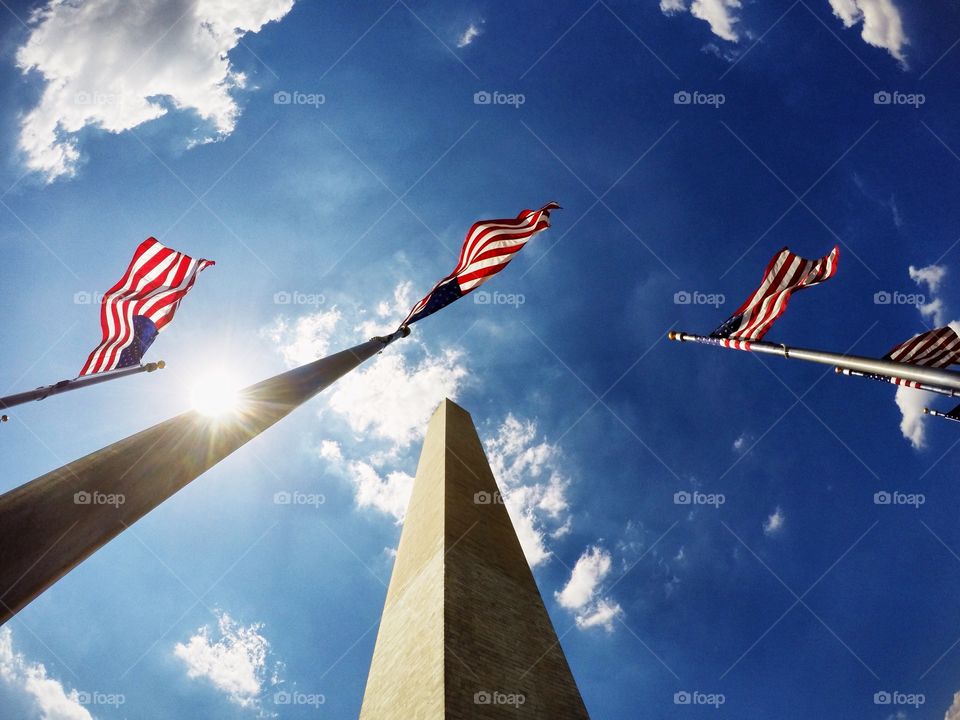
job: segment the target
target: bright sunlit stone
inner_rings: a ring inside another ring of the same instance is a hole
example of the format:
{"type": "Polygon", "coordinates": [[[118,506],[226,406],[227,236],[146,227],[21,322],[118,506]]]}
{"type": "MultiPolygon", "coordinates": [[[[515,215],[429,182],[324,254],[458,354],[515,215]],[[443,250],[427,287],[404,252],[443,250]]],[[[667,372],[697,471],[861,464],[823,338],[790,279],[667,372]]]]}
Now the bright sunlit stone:
{"type": "Polygon", "coordinates": [[[197,412],[210,417],[221,417],[238,410],[240,397],[240,385],[236,377],[224,372],[212,373],[201,379],[194,385],[191,391],[191,404],[197,412]]]}

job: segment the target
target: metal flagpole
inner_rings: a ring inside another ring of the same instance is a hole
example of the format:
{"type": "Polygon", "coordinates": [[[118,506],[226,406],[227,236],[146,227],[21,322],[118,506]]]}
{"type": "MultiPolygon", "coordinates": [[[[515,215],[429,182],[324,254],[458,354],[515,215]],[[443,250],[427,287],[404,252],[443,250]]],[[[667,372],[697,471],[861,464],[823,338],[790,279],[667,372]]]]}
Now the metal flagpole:
{"type": "Polygon", "coordinates": [[[6,409],[29,402],[42,400],[50,396],[130,375],[146,372],[150,373],[165,367],[165,361],[158,361],[113,371],[89,375],[69,380],[64,380],[52,385],[40,387],[34,390],[0,397],[0,409],[6,409]]]}
{"type": "Polygon", "coordinates": [[[672,331],[668,335],[668,339],[683,342],[692,342],[720,347],[774,355],[828,365],[871,375],[900,378],[943,390],[960,391],[960,373],[887,360],[801,348],[797,348],[765,342],[754,342],[724,339],[672,331]]]}
{"type": "Polygon", "coordinates": [[[0,495],[0,625],[83,560],[193,480],[337,380],[411,331],[403,326],[391,335],[380,337],[259,382],[240,392],[238,408],[226,416],[211,418],[192,410],[148,428],[0,495]]]}
{"type": "Polygon", "coordinates": [[[923,390],[932,392],[952,397],[960,397],[960,391],[918,383],[914,383],[910,385],[904,385],[897,381],[903,378],[888,377],[837,367],[836,372],[843,375],[865,378],[881,382],[923,390]]]}
{"type": "Polygon", "coordinates": [[[960,422],[960,413],[956,412],[960,409],[960,405],[958,407],[948,413],[943,413],[930,408],[923,408],[924,414],[942,418],[956,422],[960,422]]]}

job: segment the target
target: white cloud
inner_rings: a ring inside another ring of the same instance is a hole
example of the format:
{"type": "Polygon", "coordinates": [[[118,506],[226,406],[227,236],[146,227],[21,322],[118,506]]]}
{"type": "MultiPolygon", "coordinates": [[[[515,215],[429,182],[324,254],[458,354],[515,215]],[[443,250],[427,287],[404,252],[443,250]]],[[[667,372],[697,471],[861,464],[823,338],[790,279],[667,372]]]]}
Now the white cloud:
{"type": "Polygon", "coordinates": [[[455,399],[467,376],[467,371],[463,363],[463,352],[448,350],[436,356],[427,353],[421,361],[415,363],[407,360],[404,355],[396,351],[379,355],[369,367],[357,369],[338,381],[329,396],[329,408],[343,417],[353,431],[377,438],[388,440],[398,448],[403,448],[423,436],[428,420],[439,403],[446,397],[455,399]]]}
{"type": "Polygon", "coordinates": [[[665,15],[672,15],[688,11],[696,18],[706,21],[715,35],[730,42],[736,42],[741,38],[734,26],[740,21],[735,12],[742,7],[741,0],[693,0],[688,8],[685,0],[660,0],[659,8],[665,15]]]}
{"type": "Polygon", "coordinates": [[[923,409],[926,405],[928,396],[925,391],[898,385],[895,395],[895,401],[901,413],[900,429],[903,437],[909,441],[914,449],[922,449],[926,445],[923,409]]]}
{"type": "Polygon", "coordinates": [[[767,520],[763,523],[763,530],[766,535],[773,535],[779,533],[783,528],[785,521],[785,516],[781,508],[777,506],[774,512],[768,516],[767,520]]]}
{"type": "Polygon", "coordinates": [[[322,440],[318,451],[321,457],[332,462],[340,462],[343,458],[341,447],[338,442],[331,440],[322,440]]]}
{"type": "Polygon", "coordinates": [[[288,366],[295,367],[322,357],[328,353],[331,339],[342,317],[336,306],[327,311],[308,314],[291,321],[279,316],[272,324],[261,330],[261,336],[266,338],[274,344],[288,366]]]}
{"type": "Polygon", "coordinates": [[[462,48],[469,45],[478,37],[482,34],[482,26],[483,22],[482,20],[478,23],[470,23],[464,31],[458,38],[457,43],[457,47],[462,48]]]}
{"type": "MultiPolygon", "coordinates": [[[[28,717],[43,720],[93,720],[93,716],[81,703],[81,694],[76,690],[66,691],[61,682],[48,676],[45,666],[41,663],[30,661],[22,654],[14,650],[12,634],[9,628],[0,628],[0,682],[6,691],[15,697],[3,700],[4,704],[18,704],[25,711],[31,713],[28,717]]],[[[16,712],[12,707],[7,709],[16,712]]],[[[29,718],[21,716],[25,720],[29,718]]]]}
{"type": "MultiPolygon", "coordinates": [[[[188,678],[205,679],[225,694],[231,702],[246,708],[255,707],[266,683],[266,668],[269,645],[267,639],[261,634],[262,624],[243,626],[234,621],[226,612],[217,611],[218,626],[215,640],[208,626],[202,627],[184,644],[179,642],[174,649],[174,655],[186,664],[188,678]]],[[[275,684],[280,681],[275,671],[268,682],[275,684]]]]}
{"type": "MultiPolygon", "coordinates": [[[[895,401],[901,413],[900,429],[903,437],[909,441],[913,448],[919,450],[926,446],[924,407],[928,404],[930,396],[925,391],[898,385],[895,395],[895,401]]],[[[928,301],[918,306],[921,316],[935,327],[946,325],[947,309],[941,298],[936,296],[947,273],[947,267],[935,264],[919,268],[908,266],[909,277],[922,289],[926,288],[930,295],[928,301]]],[[[953,321],[950,325],[960,332],[960,323],[953,321]]]]}
{"type": "Polygon", "coordinates": [[[727,41],[736,42],[741,38],[733,26],[739,21],[734,12],[742,7],[740,0],[693,0],[690,9],[691,15],[709,23],[712,32],[719,37],[727,41]]]}
{"type": "Polygon", "coordinates": [[[565,587],[560,591],[555,593],[555,597],[560,605],[566,609],[574,612],[577,625],[584,629],[602,625],[608,632],[613,630],[613,622],[622,612],[622,608],[609,598],[601,596],[602,583],[609,574],[612,566],[612,560],[609,553],[598,546],[593,546],[585,550],[578,560],[565,587]]]}
{"type": "Polygon", "coordinates": [[[829,0],[834,14],[848,29],[861,22],[863,26],[861,37],[869,45],[887,50],[893,57],[902,63],[906,60],[902,49],[910,43],[904,32],[900,12],[891,0],[829,0]]]}
{"type": "Polygon", "coordinates": [[[362,336],[367,337],[392,333],[398,328],[400,322],[407,314],[413,305],[413,282],[407,281],[398,284],[394,290],[392,299],[379,302],[375,310],[375,318],[366,320],[358,324],[356,328],[362,336]]]}
{"type": "Polygon", "coordinates": [[[612,632],[613,628],[613,622],[624,613],[620,605],[606,598],[602,598],[585,613],[576,615],[576,620],[577,626],[582,629],[586,629],[599,626],[604,628],[608,632],[612,632]]]}
{"type": "Polygon", "coordinates": [[[933,264],[918,269],[912,265],[907,268],[911,279],[919,285],[926,285],[928,289],[931,293],[937,293],[941,283],[947,273],[947,267],[933,264]]]}
{"type": "Polygon", "coordinates": [[[736,438],[733,444],[733,449],[737,452],[742,452],[746,447],[748,440],[745,434],[741,434],[740,436],[736,438]]]}
{"type": "Polygon", "coordinates": [[[665,14],[670,14],[687,11],[686,0],[660,0],[660,10],[665,14]]]}
{"type": "Polygon", "coordinates": [[[538,441],[538,427],[535,421],[519,419],[509,413],[495,435],[484,443],[490,466],[503,494],[505,503],[530,566],[535,567],[545,562],[550,555],[546,539],[560,537],[569,532],[572,520],[569,514],[569,504],[566,496],[569,480],[562,470],[564,463],[561,448],[544,440],[538,441]]]}
{"type": "Polygon", "coordinates": [[[49,181],[74,174],[79,160],[78,133],[89,126],[117,134],[167,114],[169,108],[195,111],[209,126],[209,131],[193,141],[202,142],[231,134],[240,111],[230,92],[246,85],[246,77],[231,66],[228,55],[246,33],[259,31],[265,24],[281,19],[291,8],[294,0],[143,0],[117,3],[112,0],[87,0],[83,3],[52,0],[32,15],[30,36],[16,54],[17,67],[25,73],[36,71],[46,82],[39,104],[23,116],[19,143],[29,169],[43,173],[49,181]]]}
{"type": "Polygon", "coordinates": [[[358,507],[371,507],[394,517],[398,523],[404,519],[413,486],[414,478],[408,474],[400,471],[393,471],[383,477],[369,463],[354,460],[347,465],[347,471],[355,487],[355,496],[358,507]]]}
{"type": "Polygon", "coordinates": [[[960,720],[960,692],[956,692],[954,696],[952,704],[945,714],[944,720],[960,720]]]}

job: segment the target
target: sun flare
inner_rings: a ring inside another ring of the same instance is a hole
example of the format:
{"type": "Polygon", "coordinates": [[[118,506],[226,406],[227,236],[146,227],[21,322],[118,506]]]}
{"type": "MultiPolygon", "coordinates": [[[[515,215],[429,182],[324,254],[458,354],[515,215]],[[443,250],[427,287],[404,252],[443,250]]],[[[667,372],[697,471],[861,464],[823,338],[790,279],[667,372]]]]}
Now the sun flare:
{"type": "Polygon", "coordinates": [[[200,379],[192,386],[190,393],[191,406],[198,412],[209,417],[220,418],[231,414],[237,411],[240,405],[240,392],[241,386],[236,376],[226,372],[219,371],[211,373],[200,379]]]}

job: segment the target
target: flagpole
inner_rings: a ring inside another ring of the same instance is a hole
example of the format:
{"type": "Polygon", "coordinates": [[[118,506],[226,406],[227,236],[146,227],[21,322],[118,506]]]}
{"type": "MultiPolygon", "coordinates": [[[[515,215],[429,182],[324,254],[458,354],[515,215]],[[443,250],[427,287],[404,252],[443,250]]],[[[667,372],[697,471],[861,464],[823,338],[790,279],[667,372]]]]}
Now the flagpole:
{"type": "Polygon", "coordinates": [[[256,383],[240,392],[237,410],[214,419],[193,411],[186,412],[103,448],[0,495],[0,624],[5,622],[75,566],[186,485],[349,372],[410,332],[405,326],[390,335],[380,337],[256,383]]]}
{"type": "Polygon", "coordinates": [[[960,373],[887,360],[810,349],[790,347],[780,344],[722,339],[676,331],[672,331],[667,335],[670,340],[695,343],[772,355],[818,363],[884,377],[893,377],[947,390],[960,391],[960,373]]]}
{"type": "Polygon", "coordinates": [[[837,367],[836,372],[843,375],[864,378],[886,383],[923,390],[940,394],[951,397],[960,397],[960,391],[919,383],[914,383],[909,385],[899,382],[903,378],[886,377],[873,374],[860,372],[844,368],[837,367]]]}
{"type": "Polygon", "coordinates": [[[943,413],[933,409],[924,407],[923,409],[923,413],[929,415],[946,419],[955,422],[960,422],[960,417],[956,417],[948,413],[943,413]]]}
{"type": "Polygon", "coordinates": [[[29,402],[42,400],[50,396],[127,376],[144,372],[150,373],[165,367],[165,361],[159,361],[138,365],[118,370],[79,377],[71,380],[63,380],[50,386],[43,386],[31,391],[0,397],[0,409],[6,409],[29,402]]]}

